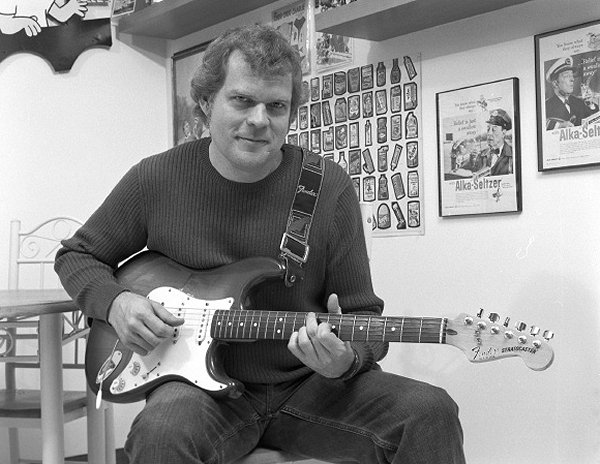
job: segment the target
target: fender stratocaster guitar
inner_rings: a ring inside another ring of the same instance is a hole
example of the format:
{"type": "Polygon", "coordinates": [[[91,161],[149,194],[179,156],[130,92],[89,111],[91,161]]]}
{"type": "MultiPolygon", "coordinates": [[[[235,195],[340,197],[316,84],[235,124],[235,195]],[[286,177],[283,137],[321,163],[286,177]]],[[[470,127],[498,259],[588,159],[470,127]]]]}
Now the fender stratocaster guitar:
{"type": "MultiPolygon", "coordinates": [[[[226,394],[236,398],[243,390],[243,384],[227,376],[219,362],[219,346],[226,342],[261,340],[286,340],[305,323],[306,313],[298,312],[245,310],[243,306],[250,288],[267,279],[284,277],[285,268],[281,262],[270,258],[252,258],[207,271],[197,271],[181,265],[156,252],[143,252],[124,264],[115,274],[119,282],[133,291],[161,304],[174,314],[185,319],[185,324],[174,329],[171,339],[162,343],[146,356],[139,355],[122,345],[113,329],[105,323],[96,319],[92,324],[86,351],[86,378],[92,390],[111,402],[124,403],[143,400],[149,390],[164,382],[174,379],[186,381],[212,394],[226,394]]],[[[471,362],[485,362],[513,356],[521,357],[530,369],[545,370],[553,361],[554,354],[548,343],[553,334],[547,330],[542,336],[536,326],[525,332],[526,325],[520,321],[514,329],[508,327],[508,318],[502,323],[498,322],[499,316],[493,313],[484,321],[481,312],[475,316],[461,314],[454,320],[431,317],[370,316],[326,313],[316,315],[319,321],[328,322],[341,340],[448,344],[460,348],[471,362]]]]}

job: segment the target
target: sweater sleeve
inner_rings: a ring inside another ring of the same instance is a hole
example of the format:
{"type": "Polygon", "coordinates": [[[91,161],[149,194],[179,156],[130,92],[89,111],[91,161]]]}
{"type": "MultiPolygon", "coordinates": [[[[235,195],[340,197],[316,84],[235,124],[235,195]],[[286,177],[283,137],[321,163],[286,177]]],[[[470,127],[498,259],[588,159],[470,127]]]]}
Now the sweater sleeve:
{"type": "MultiPolygon", "coordinates": [[[[344,314],[381,315],[383,311],[384,302],[374,294],[359,205],[354,188],[348,180],[348,184],[338,199],[330,234],[328,249],[327,286],[327,295],[334,293],[338,294],[340,306],[344,314]]],[[[374,363],[382,359],[387,353],[389,344],[382,342],[351,342],[357,356],[358,367],[354,365],[353,374],[372,369],[374,363]]]]}
{"type": "Polygon", "coordinates": [[[55,268],[63,286],[82,311],[88,316],[106,321],[109,308],[115,297],[126,289],[117,282],[113,274],[119,263],[146,246],[147,236],[145,221],[144,206],[140,189],[137,165],[130,169],[90,218],[71,238],[64,240],[56,255],[55,268]]]}

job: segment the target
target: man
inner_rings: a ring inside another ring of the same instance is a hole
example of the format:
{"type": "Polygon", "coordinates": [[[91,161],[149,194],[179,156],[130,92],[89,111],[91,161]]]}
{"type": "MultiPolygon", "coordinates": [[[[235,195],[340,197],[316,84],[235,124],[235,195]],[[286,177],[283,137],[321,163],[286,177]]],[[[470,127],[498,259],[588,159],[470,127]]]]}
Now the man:
{"type": "MultiPolygon", "coordinates": [[[[358,202],[351,180],[335,163],[324,159],[323,179],[310,228],[309,251],[303,278],[290,287],[281,278],[259,284],[251,296],[257,309],[307,312],[306,321],[287,341],[262,341],[228,344],[223,361],[227,375],[244,383],[246,389],[239,398],[215,397],[183,381],[165,382],[149,394],[144,409],[134,421],[125,446],[131,464],[229,463],[248,453],[259,444],[324,460],[367,463],[463,463],[462,434],[455,404],[442,389],[381,371],[375,362],[385,356],[387,345],[380,342],[343,342],[328,323],[316,320],[316,312],[378,315],[384,303],[373,294],[358,202]]],[[[211,269],[249,257],[261,256],[279,258],[281,241],[296,191],[302,164],[302,151],[283,142],[301,99],[302,73],[298,55],[273,28],[253,25],[231,30],[212,42],[192,80],[192,94],[200,116],[210,129],[211,138],[190,142],[141,161],[129,171],[94,214],[57,254],[56,269],[65,287],[88,316],[108,321],[124,344],[143,356],[173,334],[173,328],[186,323],[159,305],[122,287],[112,276],[117,263],[146,246],[191,269],[211,269]]]]}
{"type": "Polygon", "coordinates": [[[506,142],[507,131],[512,130],[512,120],[506,111],[499,108],[491,111],[487,122],[487,140],[488,148],[484,149],[477,157],[474,163],[473,172],[488,168],[490,169],[489,175],[493,176],[511,174],[513,171],[513,147],[506,142]]]}
{"type": "Polygon", "coordinates": [[[580,126],[583,120],[598,111],[598,106],[590,99],[586,101],[573,95],[574,91],[575,76],[578,68],[574,65],[571,57],[565,57],[557,60],[552,64],[546,73],[546,79],[552,87],[553,95],[548,98],[545,103],[546,113],[546,130],[551,130],[557,128],[580,126]]]}

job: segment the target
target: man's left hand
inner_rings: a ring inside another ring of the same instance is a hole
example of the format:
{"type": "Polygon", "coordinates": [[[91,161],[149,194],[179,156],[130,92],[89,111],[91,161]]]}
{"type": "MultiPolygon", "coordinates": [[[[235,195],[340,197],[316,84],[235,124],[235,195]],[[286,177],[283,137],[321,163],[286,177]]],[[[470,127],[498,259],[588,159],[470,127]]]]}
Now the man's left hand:
{"type": "MultiPolygon", "coordinates": [[[[332,332],[330,323],[317,321],[315,313],[307,313],[306,324],[291,336],[287,348],[302,362],[316,372],[328,378],[338,378],[348,371],[354,360],[354,352],[349,342],[342,341],[332,332]]],[[[337,294],[331,294],[328,299],[327,307],[329,314],[341,314],[337,294]]]]}

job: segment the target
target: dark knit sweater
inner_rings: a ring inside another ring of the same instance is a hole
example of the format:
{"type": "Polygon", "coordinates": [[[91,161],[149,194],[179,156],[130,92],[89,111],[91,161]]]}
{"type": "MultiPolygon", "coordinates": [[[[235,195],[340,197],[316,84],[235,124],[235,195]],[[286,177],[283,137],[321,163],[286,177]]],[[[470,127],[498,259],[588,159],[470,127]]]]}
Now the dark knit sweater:
{"type": "MultiPolygon", "coordinates": [[[[211,164],[208,156],[209,138],[178,146],[164,153],[144,159],[129,170],[99,208],[71,239],[66,240],[57,255],[55,268],[65,288],[86,315],[104,320],[114,298],[125,289],[115,281],[113,273],[119,263],[145,247],[163,254],[183,265],[200,270],[213,268],[254,256],[276,257],[294,194],[301,166],[301,154],[298,149],[284,144],[282,164],[272,173],[257,183],[236,183],[223,178],[211,164]]],[[[323,184],[310,235],[310,251],[304,280],[289,288],[280,280],[261,283],[253,294],[254,307],[265,310],[305,311],[326,312],[325,303],[329,294],[337,292],[343,313],[381,314],[383,302],[373,293],[357,198],[349,177],[334,163],[326,160],[323,184]]],[[[243,382],[273,383],[297,379],[310,371],[288,351],[285,341],[259,341],[252,343],[231,343],[226,351],[225,368],[229,375],[243,382]]],[[[353,343],[364,371],[385,355],[388,345],[381,343],[353,343]]]]}

